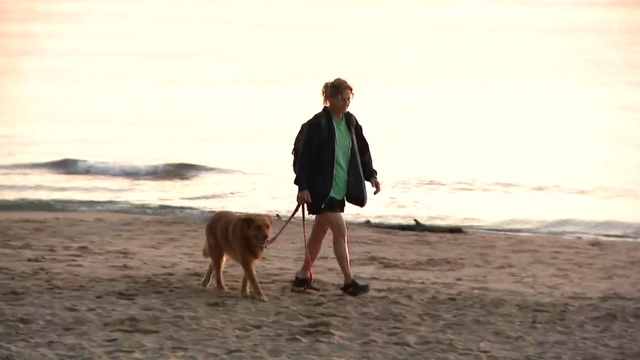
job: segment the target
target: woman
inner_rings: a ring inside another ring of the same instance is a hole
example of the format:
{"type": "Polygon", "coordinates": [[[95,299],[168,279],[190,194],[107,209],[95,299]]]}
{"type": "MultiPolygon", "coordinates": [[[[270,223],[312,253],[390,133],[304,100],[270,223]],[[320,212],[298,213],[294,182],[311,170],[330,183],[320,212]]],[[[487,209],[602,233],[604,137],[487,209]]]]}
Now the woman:
{"type": "MultiPolygon", "coordinates": [[[[295,167],[296,176],[294,182],[298,187],[297,202],[308,204],[308,213],[316,217],[307,245],[311,262],[314,262],[320,252],[323,240],[328,230],[332,231],[334,253],[344,277],[344,284],[340,289],[352,297],[369,292],[369,286],[353,280],[350,267],[346,224],[342,216],[347,202],[363,208],[366,204],[367,196],[365,180],[370,182],[375,189],[374,195],[380,192],[380,184],[377,178],[377,172],[373,167],[371,154],[361,126],[355,117],[348,110],[353,93],[353,89],[345,80],[338,78],[324,84],[322,91],[324,106],[322,110],[305,123],[300,142],[299,153],[295,167]]],[[[309,289],[320,290],[310,282],[309,264],[307,258],[293,280],[293,290],[309,289]]]]}

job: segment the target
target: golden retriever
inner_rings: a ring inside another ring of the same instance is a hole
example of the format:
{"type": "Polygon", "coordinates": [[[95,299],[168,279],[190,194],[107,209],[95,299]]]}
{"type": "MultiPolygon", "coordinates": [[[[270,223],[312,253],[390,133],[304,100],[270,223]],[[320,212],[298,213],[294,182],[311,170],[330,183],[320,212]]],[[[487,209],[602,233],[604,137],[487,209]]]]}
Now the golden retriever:
{"type": "Polygon", "coordinates": [[[259,284],[256,276],[255,267],[261,257],[271,233],[273,222],[270,216],[256,215],[240,215],[227,211],[217,211],[208,222],[205,229],[206,239],[202,252],[202,256],[211,260],[209,267],[201,283],[204,289],[211,283],[214,272],[216,276],[216,290],[226,290],[222,274],[226,259],[230,258],[242,266],[244,273],[241,288],[241,295],[245,297],[249,296],[249,283],[250,283],[255,297],[263,301],[268,301],[259,284]]]}

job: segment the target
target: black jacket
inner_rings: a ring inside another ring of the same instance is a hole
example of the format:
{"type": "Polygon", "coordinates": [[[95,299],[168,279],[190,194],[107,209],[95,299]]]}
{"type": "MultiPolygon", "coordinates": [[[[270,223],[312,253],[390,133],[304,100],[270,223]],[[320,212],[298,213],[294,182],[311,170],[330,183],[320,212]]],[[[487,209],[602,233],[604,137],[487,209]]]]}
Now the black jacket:
{"type": "MultiPolygon", "coordinates": [[[[306,127],[305,132],[302,136],[300,148],[296,166],[296,176],[294,182],[298,187],[299,191],[306,190],[310,192],[311,202],[308,206],[310,214],[318,213],[329,197],[332,185],[335,156],[335,144],[336,134],[329,108],[326,106],[305,123],[306,127]]],[[[348,171],[348,185],[345,200],[353,205],[364,207],[367,201],[367,194],[364,180],[370,181],[377,177],[377,171],[373,168],[372,159],[368,143],[363,133],[362,127],[352,113],[346,111],[345,118],[351,137],[351,153],[348,171]]]]}

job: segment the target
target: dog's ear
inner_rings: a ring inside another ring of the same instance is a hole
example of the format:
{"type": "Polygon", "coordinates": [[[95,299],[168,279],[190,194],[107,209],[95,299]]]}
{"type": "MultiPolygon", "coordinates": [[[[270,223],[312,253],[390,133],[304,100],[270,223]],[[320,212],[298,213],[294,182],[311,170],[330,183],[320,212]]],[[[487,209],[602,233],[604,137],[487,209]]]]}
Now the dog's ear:
{"type": "Polygon", "coordinates": [[[270,216],[266,216],[267,219],[270,225],[273,225],[274,223],[274,221],[272,217],[270,216]]]}
{"type": "Polygon", "coordinates": [[[243,216],[241,220],[244,225],[248,228],[249,228],[254,225],[255,221],[256,220],[252,217],[254,216],[243,216]]]}

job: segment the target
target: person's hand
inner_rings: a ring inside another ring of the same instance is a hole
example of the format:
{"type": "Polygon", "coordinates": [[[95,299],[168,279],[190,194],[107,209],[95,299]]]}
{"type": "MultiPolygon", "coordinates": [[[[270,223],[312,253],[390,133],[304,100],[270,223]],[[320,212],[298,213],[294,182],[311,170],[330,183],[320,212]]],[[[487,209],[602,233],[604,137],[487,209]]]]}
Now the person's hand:
{"type": "Polygon", "coordinates": [[[307,204],[311,202],[310,194],[308,190],[304,190],[297,193],[297,202],[300,204],[307,204]]]}
{"type": "Polygon", "coordinates": [[[381,188],[380,182],[379,182],[377,178],[375,178],[371,180],[372,187],[373,186],[375,188],[374,195],[378,194],[380,192],[381,188]]]}

